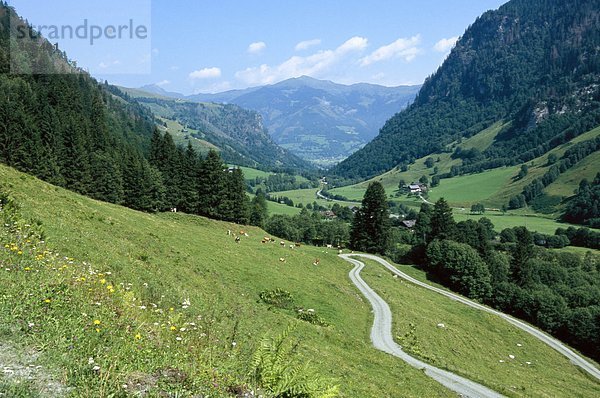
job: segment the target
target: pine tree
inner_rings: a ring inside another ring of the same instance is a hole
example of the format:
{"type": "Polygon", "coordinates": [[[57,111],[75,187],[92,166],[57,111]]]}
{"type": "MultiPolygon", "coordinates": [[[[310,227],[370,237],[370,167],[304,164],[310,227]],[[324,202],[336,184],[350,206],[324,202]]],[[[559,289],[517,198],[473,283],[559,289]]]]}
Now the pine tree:
{"type": "Polygon", "coordinates": [[[361,207],[357,212],[354,218],[350,239],[351,247],[356,250],[384,254],[388,247],[390,236],[390,224],[386,193],[381,183],[377,182],[372,182],[368,187],[363,199],[361,207]]]}
{"type": "Polygon", "coordinates": [[[456,223],[453,218],[452,214],[452,210],[444,198],[441,198],[435,203],[431,218],[431,234],[430,241],[434,239],[444,240],[446,239],[453,240],[456,234],[456,223]]]}
{"type": "Polygon", "coordinates": [[[218,153],[214,150],[210,150],[206,157],[201,163],[199,169],[199,173],[197,181],[198,191],[198,202],[196,208],[198,214],[217,219],[221,218],[220,211],[222,205],[221,203],[225,195],[226,190],[225,181],[226,175],[224,172],[224,165],[218,153]]]}
{"type": "Polygon", "coordinates": [[[249,221],[251,225],[257,226],[263,228],[266,220],[268,216],[268,211],[266,197],[262,190],[258,189],[255,196],[252,200],[250,206],[250,212],[249,221]]]}
{"type": "Polygon", "coordinates": [[[220,211],[222,219],[240,224],[248,224],[248,198],[245,192],[245,181],[243,173],[240,168],[235,168],[232,172],[226,174],[226,192],[222,202],[222,206],[220,211]]]}
{"type": "Polygon", "coordinates": [[[114,159],[108,154],[101,152],[94,152],[91,157],[91,172],[94,183],[91,187],[89,195],[96,199],[118,204],[122,202],[124,197],[123,178],[120,168],[114,159]]]}
{"type": "Polygon", "coordinates": [[[197,178],[199,171],[199,156],[188,140],[188,145],[183,155],[182,164],[182,177],[180,181],[180,188],[181,200],[179,204],[182,211],[189,213],[194,213],[197,209],[198,195],[197,178]]]}
{"type": "Polygon", "coordinates": [[[432,207],[427,203],[422,203],[419,213],[416,220],[415,229],[415,236],[418,242],[425,243],[431,241],[431,219],[433,211],[432,207]]]}

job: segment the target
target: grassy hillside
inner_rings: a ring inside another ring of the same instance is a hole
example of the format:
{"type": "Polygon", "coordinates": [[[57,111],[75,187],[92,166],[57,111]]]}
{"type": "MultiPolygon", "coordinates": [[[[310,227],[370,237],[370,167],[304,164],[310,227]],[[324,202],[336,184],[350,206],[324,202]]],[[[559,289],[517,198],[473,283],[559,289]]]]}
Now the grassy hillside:
{"type": "MultiPolygon", "coordinates": [[[[332,189],[331,193],[342,195],[352,200],[361,200],[369,183],[373,181],[378,181],[382,183],[388,195],[392,195],[397,191],[400,180],[404,180],[408,184],[417,181],[424,175],[430,178],[434,175],[433,168],[428,168],[425,164],[427,158],[432,157],[435,161],[434,167],[438,167],[438,174],[446,173],[450,171],[452,166],[461,165],[461,159],[451,159],[451,153],[440,153],[418,159],[404,172],[397,168],[366,181],[350,186],[332,189]]],[[[483,151],[489,147],[496,136],[505,125],[497,123],[473,136],[468,139],[463,140],[461,143],[455,142],[447,147],[451,150],[458,145],[462,148],[466,150],[474,148],[483,151]]]]}
{"type": "MultiPolygon", "coordinates": [[[[512,179],[518,174],[519,166],[499,168],[478,173],[441,180],[439,187],[434,188],[431,193],[432,198],[444,197],[454,206],[469,206],[475,202],[482,202],[490,207],[498,207],[507,203],[510,197],[520,193],[525,185],[529,183],[535,178],[539,178],[549,169],[548,162],[548,155],[553,154],[560,158],[568,148],[577,143],[596,138],[600,135],[600,126],[581,135],[570,141],[529,162],[529,174],[522,180],[516,181],[512,179]]],[[[433,165],[438,167],[438,173],[442,174],[450,171],[451,167],[462,163],[461,159],[451,159],[449,152],[417,159],[405,173],[396,168],[370,180],[350,186],[332,189],[332,193],[342,195],[353,200],[361,200],[368,185],[372,181],[380,181],[384,186],[389,196],[397,192],[400,180],[410,183],[417,180],[424,175],[430,179],[433,175],[433,168],[427,168],[424,163],[428,157],[432,157],[437,162],[433,165]]],[[[582,178],[593,179],[598,169],[598,154],[593,154],[563,174],[557,181],[546,188],[546,192],[551,195],[570,196],[582,178]]],[[[459,144],[463,149],[475,148],[482,151],[487,148],[504,125],[498,123],[459,144]]],[[[459,143],[453,143],[450,147],[455,147],[459,143]]]]}
{"type": "MultiPolygon", "coordinates": [[[[189,395],[190,391],[210,393],[214,396],[225,396],[229,387],[247,384],[250,358],[262,336],[277,333],[291,324],[297,328],[291,334],[300,340],[298,355],[326,377],[336,379],[343,397],[448,396],[453,395],[404,363],[371,348],[368,338],[371,321],[370,309],[347,279],[348,264],[320,248],[303,246],[293,251],[276,245],[260,244],[264,231],[243,227],[249,236],[237,244],[225,233],[229,229],[237,232],[242,227],[183,214],[145,214],[88,199],[0,166],[0,182],[22,206],[24,216],[38,220],[46,232],[47,252],[24,268],[11,246],[0,252],[3,266],[12,270],[1,274],[1,345],[22,353],[35,347],[41,353],[37,361],[60,381],[76,388],[75,396],[84,396],[94,390],[108,394],[117,391],[140,392],[139,388],[189,395]],[[258,301],[260,291],[282,288],[293,294],[297,306],[312,308],[331,326],[323,327],[297,320],[292,311],[272,309],[258,301]],[[315,258],[320,258],[320,267],[311,265],[315,258]]],[[[562,388],[551,391],[544,396],[560,396],[560,391],[595,392],[598,388],[548,348],[535,348],[536,357],[555,358],[553,369],[570,376],[558,380],[554,372],[536,365],[526,369],[529,379],[562,388]]],[[[479,326],[470,329],[471,352],[491,346],[508,353],[516,340],[535,346],[527,337],[498,320],[488,319],[484,334],[479,326]],[[508,327],[511,339],[504,338],[508,327]]],[[[452,363],[453,370],[475,376],[489,385],[495,385],[487,370],[478,375],[475,362],[464,366],[452,363]]],[[[474,319],[468,310],[447,302],[453,310],[453,323],[467,325],[474,319]]],[[[508,372],[500,383],[521,386],[524,380],[522,372],[508,372]]],[[[403,307],[421,313],[424,299],[405,300],[403,307]]],[[[455,342],[444,337],[436,346],[455,347],[455,342]]],[[[509,396],[525,396],[534,390],[516,390],[509,396]]],[[[24,256],[29,255],[28,243],[23,243],[24,256]]],[[[0,377],[0,386],[11,384],[0,377]]]]}
{"type": "MultiPolygon", "coordinates": [[[[22,334],[31,318],[27,314],[40,305],[32,299],[16,310],[13,301],[2,300],[2,341],[21,348],[41,347],[43,364],[53,364],[59,380],[75,384],[83,397],[94,373],[88,363],[90,357],[103,369],[101,383],[105,391],[120,391],[120,386],[138,379],[150,379],[161,369],[175,368],[185,373],[197,385],[219,383],[222,396],[227,386],[246,383],[251,354],[265,334],[279,333],[290,324],[297,326],[292,335],[300,340],[298,354],[325,376],[336,378],[343,396],[390,397],[401,391],[404,396],[451,396],[448,392],[420,373],[371,348],[368,338],[371,317],[369,308],[347,280],[348,264],[322,249],[304,246],[294,251],[261,243],[264,232],[255,228],[243,228],[250,235],[238,244],[225,232],[229,229],[239,232],[240,227],[184,214],[145,214],[85,198],[0,166],[0,181],[22,205],[23,215],[39,220],[45,230],[50,251],[75,260],[68,268],[98,282],[99,278],[88,275],[88,266],[102,275],[118,294],[135,301],[135,311],[125,304],[108,302],[95,292],[87,293],[88,285],[69,287],[69,293],[85,302],[73,308],[58,294],[52,298],[58,305],[38,315],[36,333],[22,334]],[[260,291],[282,288],[293,294],[296,305],[314,309],[331,327],[321,327],[297,320],[291,311],[276,310],[258,302],[260,291]],[[190,322],[203,329],[188,334],[178,330],[170,334],[169,325],[191,329],[190,322]],[[102,339],[95,339],[93,320],[101,320],[102,339]],[[181,305],[187,298],[192,305],[184,311],[181,305]],[[71,350],[73,336],[78,339],[77,350],[71,350]],[[170,319],[169,308],[175,308],[176,319],[170,319]],[[312,266],[315,258],[320,258],[320,267],[312,266]],[[162,310],[165,314],[155,316],[154,310],[162,310]],[[80,320],[82,311],[88,315],[80,320]]],[[[12,293],[28,292],[27,275],[2,273],[2,298],[13,285],[12,293]]],[[[39,294],[44,295],[69,282],[69,278],[41,285],[39,294]]],[[[174,391],[185,391],[186,385],[176,385],[174,391]]]]}
{"type": "Polygon", "coordinates": [[[192,143],[192,145],[198,152],[204,156],[207,154],[210,149],[218,150],[218,147],[204,140],[195,137],[194,135],[198,135],[198,130],[187,128],[188,132],[184,132],[185,127],[175,120],[159,117],[160,120],[166,123],[166,127],[158,125],[158,127],[161,131],[170,133],[176,145],[181,146],[187,146],[188,141],[192,143]]]}

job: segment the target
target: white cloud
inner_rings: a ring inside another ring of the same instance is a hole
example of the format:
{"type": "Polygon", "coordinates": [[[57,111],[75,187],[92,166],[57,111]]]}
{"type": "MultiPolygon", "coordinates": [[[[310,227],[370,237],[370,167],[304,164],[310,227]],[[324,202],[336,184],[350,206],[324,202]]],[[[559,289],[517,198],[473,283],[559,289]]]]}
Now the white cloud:
{"type": "Polygon", "coordinates": [[[158,56],[160,52],[161,51],[157,48],[156,48],[152,49],[152,51],[153,55],[158,56]]]}
{"type": "Polygon", "coordinates": [[[165,80],[155,83],[155,85],[161,87],[167,85],[171,83],[169,80],[165,80]]]}
{"type": "Polygon", "coordinates": [[[266,43],[262,42],[257,42],[251,43],[248,47],[247,52],[253,54],[257,54],[263,51],[266,47],[266,43]]]}
{"type": "Polygon", "coordinates": [[[317,76],[332,67],[353,52],[359,52],[368,46],[368,39],[356,36],[348,40],[334,50],[328,50],[320,51],[305,57],[293,56],[280,64],[275,66],[271,66],[264,64],[258,67],[253,67],[239,71],[234,75],[237,79],[249,85],[259,85],[272,84],[279,81],[294,77],[299,77],[303,75],[312,76],[317,76]]]}
{"type": "Polygon", "coordinates": [[[434,50],[440,52],[444,53],[450,51],[458,40],[458,36],[453,37],[449,38],[444,38],[438,41],[434,46],[434,50]]]}
{"type": "Polygon", "coordinates": [[[321,44],[321,39],[311,39],[313,40],[308,40],[299,42],[295,47],[295,51],[300,51],[305,50],[311,47],[316,46],[321,44]]]}
{"type": "Polygon", "coordinates": [[[191,72],[189,75],[190,78],[194,80],[197,79],[206,79],[219,78],[221,75],[221,69],[217,67],[213,67],[209,68],[205,68],[191,72]]]}
{"type": "Polygon", "coordinates": [[[379,62],[395,58],[403,59],[407,62],[411,61],[422,51],[418,47],[421,41],[421,36],[418,34],[410,38],[401,38],[390,44],[381,47],[360,60],[361,66],[367,66],[379,62]]]}

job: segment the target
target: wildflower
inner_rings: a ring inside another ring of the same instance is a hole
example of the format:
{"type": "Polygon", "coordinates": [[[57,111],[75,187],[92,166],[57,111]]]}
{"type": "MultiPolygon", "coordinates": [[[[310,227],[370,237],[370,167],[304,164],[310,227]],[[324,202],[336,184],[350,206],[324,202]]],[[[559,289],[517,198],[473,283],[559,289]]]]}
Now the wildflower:
{"type": "Polygon", "coordinates": [[[179,336],[177,336],[176,339],[178,341],[182,341],[182,338],[179,336]]]}
{"type": "Polygon", "coordinates": [[[187,328],[184,327],[180,328],[181,333],[182,332],[185,332],[187,330],[185,329],[187,328]]]}
{"type": "Polygon", "coordinates": [[[29,271],[32,269],[29,267],[25,267],[24,269],[25,271],[29,271]]]}
{"type": "Polygon", "coordinates": [[[139,333],[135,335],[135,339],[140,340],[142,337],[140,333],[139,333]]]}
{"type": "Polygon", "coordinates": [[[172,306],[170,309],[169,307],[169,311],[172,311],[170,312],[174,311],[174,309],[172,306]]]}
{"type": "Polygon", "coordinates": [[[109,292],[114,292],[114,287],[112,285],[108,285],[107,288],[108,291],[109,289],[109,292]]]}
{"type": "Polygon", "coordinates": [[[96,319],[93,321],[94,325],[100,325],[101,323],[101,321],[97,319],[96,319]]]}
{"type": "Polygon", "coordinates": [[[91,365],[95,363],[94,359],[91,357],[88,359],[88,364],[91,365]]]}
{"type": "Polygon", "coordinates": [[[95,330],[98,334],[99,332],[100,334],[101,330],[100,328],[96,328],[95,330]]]}
{"type": "Polygon", "coordinates": [[[234,341],[231,343],[233,347],[236,347],[237,343],[234,341]]]}
{"type": "Polygon", "coordinates": [[[28,325],[29,328],[32,328],[36,325],[32,322],[29,322],[28,325]]]}
{"type": "Polygon", "coordinates": [[[20,249],[17,253],[18,255],[22,255],[23,253],[20,249]]]}
{"type": "Polygon", "coordinates": [[[170,328],[171,331],[175,331],[177,329],[173,324],[170,328]]]}
{"type": "Polygon", "coordinates": [[[106,279],[102,278],[100,281],[101,284],[105,284],[106,283],[106,279]]]}
{"type": "Polygon", "coordinates": [[[182,308],[185,309],[189,308],[190,304],[191,306],[190,300],[191,299],[187,298],[182,302],[182,308]]]}
{"type": "Polygon", "coordinates": [[[51,301],[52,300],[48,298],[43,301],[46,303],[50,303],[51,301]]]}
{"type": "Polygon", "coordinates": [[[100,366],[96,365],[92,368],[92,370],[98,372],[96,371],[100,371],[100,366]]]}

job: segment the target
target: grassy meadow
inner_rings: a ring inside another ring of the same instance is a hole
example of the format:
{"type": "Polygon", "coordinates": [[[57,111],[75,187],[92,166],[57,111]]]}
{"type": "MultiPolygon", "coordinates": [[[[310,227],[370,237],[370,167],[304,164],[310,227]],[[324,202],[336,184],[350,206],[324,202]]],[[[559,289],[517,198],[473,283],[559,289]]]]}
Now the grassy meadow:
{"type": "Polygon", "coordinates": [[[420,372],[372,348],[368,336],[372,319],[369,307],[348,279],[349,264],[321,248],[303,246],[292,251],[275,244],[261,244],[264,231],[182,214],[147,214],[96,201],[47,184],[0,165],[0,184],[21,204],[23,217],[37,220],[45,232],[45,243],[38,247],[19,242],[9,234],[3,237],[1,256],[0,291],[0,344],[17,352],[39,351],[38,361],[59,383],[73,388],[72,397],[135,395],[147,390],[157,397],[161,392],[186,396],[200,393],[212,396],[229,396],[235,387],[251,385],[250,369],[253,355],[264,336],[274,336],[293,324],[292,339],[299,341],[295,357],[338,386],[342,397],[449,396],[453,395],[420,372]],[[322,327],[298,319],[294,311],[271,308],[259,300],[260,292],[278,288],[292,293],[295,306],[313,309],[330,326],[322,327]],[[242,228],[248,235],[237,245],[227,229],[239,233],[242,228]],[[19,244],[20,256],[11,251],[12,244],[19,244]],[[314,258],[320,258],[320,267],[313,266],[314,258]]]}

